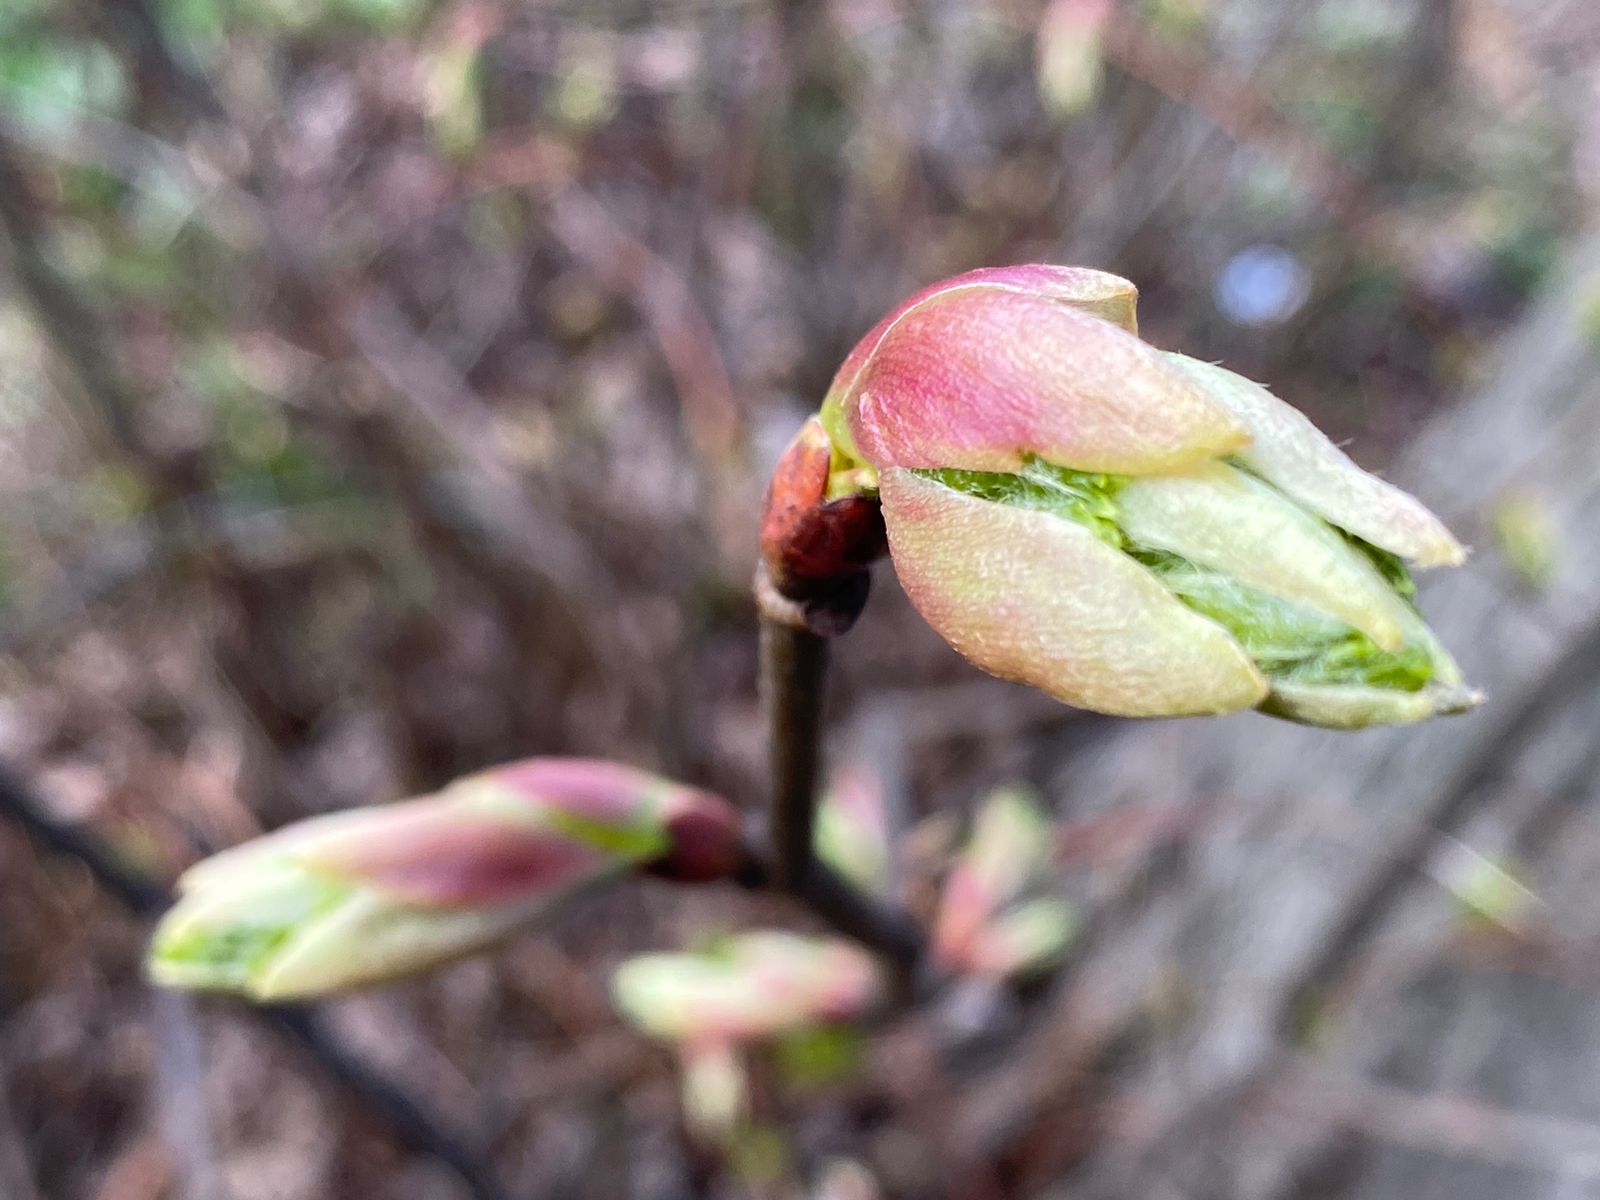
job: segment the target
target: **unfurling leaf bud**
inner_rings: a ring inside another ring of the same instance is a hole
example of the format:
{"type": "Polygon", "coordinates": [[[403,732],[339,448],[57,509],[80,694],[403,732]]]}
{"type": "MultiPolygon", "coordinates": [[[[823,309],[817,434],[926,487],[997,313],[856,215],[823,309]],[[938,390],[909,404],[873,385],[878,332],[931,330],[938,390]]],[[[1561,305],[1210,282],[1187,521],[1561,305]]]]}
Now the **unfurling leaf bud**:
{"type": "Polygon", "coordinates": [[[942,636],[978,666],[1081,707],[1127,716],[1195,716],[1253,707],[1305,723],[1347,728],[1412,721],[1471,707],[1478,700],[1416,610],[1405,560],[1423,566],[1458,564],[1465,553],[1438,519],[1413,498],[1360,469],[1303,416],[1261,387],[1224,369],[1156,349],[1136,337],[1133,285],[1102,271],[1026,265],[973,272],[923,290],[893,311],[857,346],[837,375],[819,416],[832,450],[827,494],[877,493],[897,574],[914,605],[942,636]]]}
{"type": "Polygon", "coordinates": [[[1064,952],[1077,929],[1072,905],[1056,896],[1024,897],[1048,878],[1052,840],[1049,820],[1030,795],[1017,789],[1005,788],[994,791],[977,814],[970,838],[953,865],[944,885],[933,938],[935,956],[944,967],[958,972],[999,977],[1022,975],[1052,964],[1064,952]]]}
{"type": "Polygon", "coordinates": [[[262,1002],[299,998],[396,978],[477,951],[550,912],[571,895],[640,868],[687,880],[717,879],[739,870],[742,854],[737,813],[720,798],[609,761],[531,758],[465,777],[430,796],[305,820],[202,861],[180,879],[180,900],[156,929],[147,968],[152,980],[165,986],[239,992],[262,1002]]]}

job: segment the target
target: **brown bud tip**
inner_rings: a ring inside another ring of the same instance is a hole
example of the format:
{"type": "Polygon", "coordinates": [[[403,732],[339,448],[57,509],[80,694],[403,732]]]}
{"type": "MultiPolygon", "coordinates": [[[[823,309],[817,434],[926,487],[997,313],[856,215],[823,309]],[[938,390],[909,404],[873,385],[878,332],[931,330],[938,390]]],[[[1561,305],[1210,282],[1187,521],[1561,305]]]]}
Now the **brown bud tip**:
{"type": "Polygon", "coordinates": [[[748,855],[743,836],[743,824],[739,812],[720,797],[690,788],[675,789],[666,802],[663,822],[671,847],[649,866],[651,873],[680,882],[707,882],[732,878],[740,874],[746,866],[748,855]]]}
{"type": "Polygon", "coordinates": [[[820,421],[815,416],[806,422],[779,460],[768,490],[761,528],[762,553],[776,588],[791,598],[809,598],[828,591],[841,582],[859,574],[887,550],[884,527],[876,496],[849,496],[829,501],[826,497],[833,449],[820,421]]]}

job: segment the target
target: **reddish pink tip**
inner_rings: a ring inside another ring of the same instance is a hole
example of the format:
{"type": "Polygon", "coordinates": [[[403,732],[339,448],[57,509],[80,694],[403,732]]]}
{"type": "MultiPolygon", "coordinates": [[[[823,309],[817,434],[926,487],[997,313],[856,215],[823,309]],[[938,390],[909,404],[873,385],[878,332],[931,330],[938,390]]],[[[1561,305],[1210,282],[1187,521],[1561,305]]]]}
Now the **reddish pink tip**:
{"type": "Polygon", "coordinates": [[[464,907],[500,904],[535,894],[555,894],[610,867],[613,857],[597,847],[559,836],[532,825],[517,825],[486,814],[463,813],[427,799],[374,811],[369,835],[306,851],[306,865],[346,878],[355,878],[398,899],[417,904],[464,907]]]}
{"type": "Polygon", "coordinates": [[[872,466],[1016,471],[1027,453],[1077,470],[1143,474],[1172,469],[1241,449],[1250,438],[1242,423],[1148,345],[1090,305],[1063,298],[1058,291],[1026,284],[1049,268],[1008,268],[1006,283],[994,272],[977,272],[936,286],[903,305],[863,340],[840,371],[826,404],[841,413],[856,453],[872,466]]]}

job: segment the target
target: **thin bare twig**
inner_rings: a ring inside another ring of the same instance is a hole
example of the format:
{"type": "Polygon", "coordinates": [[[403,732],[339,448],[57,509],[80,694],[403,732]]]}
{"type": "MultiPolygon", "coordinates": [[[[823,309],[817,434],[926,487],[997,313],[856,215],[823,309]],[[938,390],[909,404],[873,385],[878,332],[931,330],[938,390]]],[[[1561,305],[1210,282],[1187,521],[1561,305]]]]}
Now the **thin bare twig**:
{"type": "Polygon", "coordinates": [[[768,713],[774,884],[792,894],[834,928],[878,952],[908,980],[922,956],[923,938],[911,916],[863,894],[816,857],[814,849],[815,818],[819,792],[822,713],[828,653],[827,638],[773,616],[762,616],[761,650],[764,694],[768,713]]]}
{"type": "Polygon", "coordinates": [[[1557,662],[1528,686],[1517,700],[1504,709],[1499,724],[1483,735],[1460,764],[1419,822],[1415,833],[1390,859],[1385,869],[1349,907],[1345,919],[1326,940],[1320,952],[1296,980],[1280,1013],[1286,1031],[1317,997],[1335,988],[1360,948],[1371,944],[1375,931],[1422,874],[1422,867],[1439,840],[1460,828],[1490,794],[1486,787],[1511,760],[1513,748],[1524,743],[1583,688],[1591,687],[1600,663],[1600,619],[1594,619],[1578,634],[1557,662]]]}
{"type": "Polygon", "coordinates": [[[815,818],[820,769],[820,743],[828,649],[827,638],[767,617],[761,624],[763,680],[770,738],[772,836],[775,848],[774,879],[779,886],[794,890],[812,868],[815,818]]]}
{"type": "Polygon", "coordinates": [[[1425,1094],[1369,1079],[1341,1079],[1309,1062],[1301,1062],[1282,1088],[1268,1100],[1272,1109],[1298,1119],[1327,1120],[1381,1142],[1528,1171],[1553,1172],[1584,1183],[1600,1182],[1600,1125],[1579,1119],[1493,1104],[1468,1095],[1443,1092],[1425,1094]]]}

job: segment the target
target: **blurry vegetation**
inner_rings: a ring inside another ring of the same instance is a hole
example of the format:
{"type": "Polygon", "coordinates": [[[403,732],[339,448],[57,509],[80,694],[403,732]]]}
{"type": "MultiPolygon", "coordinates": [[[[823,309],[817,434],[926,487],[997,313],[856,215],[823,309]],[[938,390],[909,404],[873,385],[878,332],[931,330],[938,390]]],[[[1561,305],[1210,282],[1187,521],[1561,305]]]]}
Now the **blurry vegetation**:
{"type": "MultiPolygon", "coordinates": [[[[305,814],[395,796],[516,754],[601,752],[749,796],[760,781],[749,577],[764,472],[849,346],[887,305],[920,283],[980,264],[1044,259],[1104,266],[1139,282],[1145,335],[1273,385],[1376,467],[1478,374],[1489,339],[1520,313],[1593,203],[1599,138],[1588,5],[1521,0],[1054,0],[1050,4],[395,0],[5,0],[0,23],[0,756],[36,780],[60,810],[168,880],[202,852],[305,814]]],[[[617,898],[560,938],[351,1009],[351,1027],[468,1129],[524,1195],[621,1195],[629,1162],[703,1183],[708,1165],[666,1148],[671,1071],[608,1015],[599,973],[710,903],[654,892],[617,898]]],[[[87,1195],[129,1163],[156,1122],[145,1096],[200,1086],[161,1062],[134,973],[142,931],[0,826],[0,1062],[44,1195],[87,1195]]],[[[441,1195],[438,1180],[236,1028],[222,1033],[205,1086],[218,1104],[193,1163],[155,1155],[161,1180],[221,1169],[232,1195],[441,1195]]],[[[988,781],[1038,762],[1017,735],[974,735],[1022,701],[1002,690],[977,704],[937,697],[972,680],[881,579],[882,598],[852,638],[835,709],[849,732],[876,689],[924,687],[904,791],[920,808],[969,803],[988,781]]],[[[855,1093],[789,1133],[809,1161],[868,1153],[894,1195],[924,1195],[940,1178],[937,1128],[894,1118],[886,1085],[865,1070],[855,1093]]],[[[1495,516],[1508,559],[1534,585],[1559,562],[1527,500],[1495,516]]],[[[823,1040],[782,1052],[785,1073],[828,1080],[872,1051],[823,1040]]]]}

